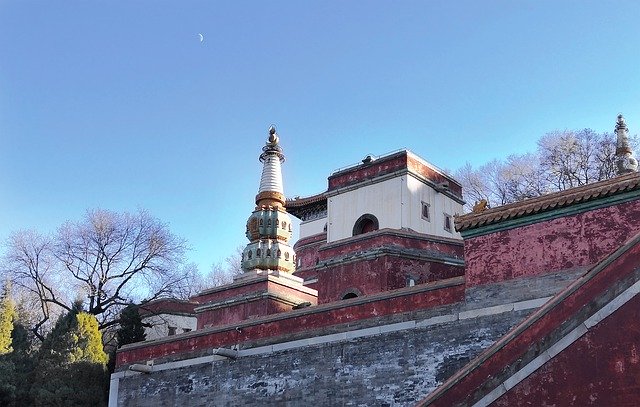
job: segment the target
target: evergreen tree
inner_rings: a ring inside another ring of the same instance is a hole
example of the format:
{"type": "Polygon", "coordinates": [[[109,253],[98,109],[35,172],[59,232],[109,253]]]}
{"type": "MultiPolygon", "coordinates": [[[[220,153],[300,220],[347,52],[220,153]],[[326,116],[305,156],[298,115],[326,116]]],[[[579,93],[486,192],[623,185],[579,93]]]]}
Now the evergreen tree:
{"type": "Polygon", "coordinates": [[[138,306],[131,304],[123,310],[120,316],[120,327],[117,333],[117,337],[118,347],[128,344],[143,341],[147,338],[144,329],[145,325],[142,321],[139,311],[138,306]]]}
{"type": "Polygon", "coordinates": [[[31,391],[34,406],[97,406],[104,405],[106,401],[105,395],[108,384],[108,375],[105,367],[107,360],[107,356],[103,350],[102,341],[97,322],[94,316],[81,311],[81,304],[76,303],[70,313],[59,318],[53,330],[45,339],[39,353],[38,367],[31,391]]]}
{"type": "Polygon", "coordinates": [[[77,325],[75,331],[71,333],[73,345],[73,349],[70,353],[70,361],[73,362],[85,361],[91,363],[106,365],[108,358],[107,354],[103,351],[102,336],[98,328],[98,322],[94,316],[85,312],[81,312],[76,315],[77,325]]]}
{"type": "Polygon", "coordinates": [[[0,301],[0,355],[4,355],[12,352],[12,337],[13,325],[16,315],[15,305],[11,296],[11,288],[9,284],[6,284],[4,288],[4,292],[0,301]]]}

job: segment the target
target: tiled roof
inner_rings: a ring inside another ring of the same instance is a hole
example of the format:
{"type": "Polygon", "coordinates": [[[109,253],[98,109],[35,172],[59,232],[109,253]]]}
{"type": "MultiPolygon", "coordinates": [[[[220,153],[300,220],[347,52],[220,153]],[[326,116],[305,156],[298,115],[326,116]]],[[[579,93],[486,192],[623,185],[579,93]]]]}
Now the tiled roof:
{"type": "Polygon", "coordinates": [[[528,199],[523,201],[494,208],[478,213],[467,214],[455,217],[455,227],[458,232],[497,223],[503,221],[539,213],[597,199],[640,188],[640,173],[635,172],[587,185],[528,199]]]}
{"type": "Polygon", "coordinates": [[[307,197],[290,199],[286,200],[285,206],[288,210],[290,209],[297,208],[312,204],[318,203],[327,200],[326,196],[324,191],[322,193],[307,197]]]}

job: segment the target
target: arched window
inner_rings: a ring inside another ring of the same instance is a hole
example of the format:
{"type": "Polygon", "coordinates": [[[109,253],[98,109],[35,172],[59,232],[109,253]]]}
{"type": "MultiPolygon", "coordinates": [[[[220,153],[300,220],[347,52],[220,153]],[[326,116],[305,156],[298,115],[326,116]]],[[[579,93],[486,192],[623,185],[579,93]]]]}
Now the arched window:
{"type": "Polygon", "coordinates": [[[289,253],[287,252],[285,252],[284,256],[285,260],[289,261],[287,260],[289,260],[289,253]]]}
{"type": "Polygon", "coordinates": [[[347,291],[342,292],[341,297],[344,300],[354,298],[356,298],[362,295],[361,291],[354,287],[352,287],[346,290],[347,291]]]}
{"type": "Polygon", "coordinates": [[[249,259],[253,258],[252,257],[252,251],[249,251],[247,257],[249,259]]]}
{"type": "Polygon", "coordinates": [[[259,225],[262,226],[263,226],[263,219],[260,219],[259,221],[259,225]]]}
{"type": "Polygon", "coordinates": [[[271,219],[268,219],[267,222],[267,226],[271,226],[271,219]]]}
{"type": "Polygon", "coordinates": [[[266,257],[271,257],[271,250],[269,249],[267,249],[266,253],[266,257]]]}
{"type": "Polygon", "coordinates": [[[261,257],[261,250],[259,247],[256,251],[256,257],[261,257]]]}
{"type": "Polygon", "coordinates": [[[286,229],[287,222],[283,221],[282,224],[282,228],[285,229],[286,229]]]}
{"type": "Polygon", "coordinates": [[[373,215],[369,214],[365,214],[360,217],[355,223],[353,230],[353,236],[378,230],[379,224],[377,218],[373,215]]]}
{"type": "Polygon", "coordinates": [[[281,251],[279,248],[277,251],[277,257],[280,258],[281,256],[281,251]]]}

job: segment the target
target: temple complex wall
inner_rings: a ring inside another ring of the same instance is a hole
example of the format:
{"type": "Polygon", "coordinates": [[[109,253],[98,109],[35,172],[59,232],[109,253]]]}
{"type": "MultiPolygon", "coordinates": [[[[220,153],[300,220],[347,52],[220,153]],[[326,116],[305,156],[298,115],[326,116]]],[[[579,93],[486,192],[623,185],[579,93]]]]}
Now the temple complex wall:
{"type": "Polygon", "coordinates": [[[636,199],[627,202],[604,206],[567,215],[557,210],[558,217],[547,213],[547,219],[539,219],[534,223],[465,238],[465,258],[467,285],[474,285],[492,283],[520,277],[538,275],[549,272],[586,266],[596,263],[618,248],[621,244],[640,230],[640,200],[636,199]]]}

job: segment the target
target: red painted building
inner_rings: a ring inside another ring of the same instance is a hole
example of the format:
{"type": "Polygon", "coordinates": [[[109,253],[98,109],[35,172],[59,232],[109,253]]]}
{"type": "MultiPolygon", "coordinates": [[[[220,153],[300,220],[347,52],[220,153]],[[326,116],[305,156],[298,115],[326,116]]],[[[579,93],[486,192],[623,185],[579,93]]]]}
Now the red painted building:
{"type": "MultiPolygon", "coordinates": [[[[310,197],[284,201],[273,160],[266,163],[255,209],[247,224],[248,245],[244,257],[246,273],[228,286],[207,290],[193,298],[199,329],[173,337],[124,346],[117,354],[118,369],[155,360],[167,370],[195,365],[214,349],[238,358],[269,354],[289,365],[285,350],[315,348],[334,357],[316,362],[324,370],[348,376],[348,386],[363,386],[362,398],[372,393],[372,400],[396,400],[396,404],[446,406],[512,406],[516,405],[595,406],[640,406],[640,176],[626,140],[626,124],[618,117],[618,178],[461,216],[462,192],[459,183],[405,149],[379,158],[368,157],[361,163],[335,172],[329,178],[327,191],[310,197]],[[418,339],[408,348],[399,342],[387,349],[384,358],[392,361],[382,368],[348,357],[354,338],[369,338],[367,344],[380,347],[412,330],[418,339]],[[301,237],[288,261],[274,253],[287,248],[286,212],[301,218],[301,237]],[[398,373],[385,378],[390,386],[371,385],[371,380],[400,365],[398,373]],[[330,344],[337,342],[344,344],[336,354],[330,344]],[[263,185],[275,185],[276,190],[263,189],[263,185]],[[345,373],[342,359],[349,359],[345,373]]],[[[327,389],[320,379],[304,385],[281,372],[273,373],[275,382],[286,382],[288,397],[299,397],[312,385],[335,405],[354,401],[337,394],[341,388],[327,389]]],[[[240,370],[234,380],[247,382],[233,391],[264,404],[278,403],[257,389],[267,386],[266,381],[252,382],[255,372],[244,377],[240,370]]],[[[122,371],[113,380],[122,380],[128,398],[152,383],[126,388],[128,380],[122,371]]],[[[257,370],[263,375],[277,366],[261,358],[257,370]]],[[[280,157],[271,138],[264,150],[280,157]]],[[[176,391],[177,404],[188,401],[176,391]]],[[[218,377],[215,368],[203,380],[218,377]]],[[[227,397],[223,392],[209,397],[227,397]]]]}

